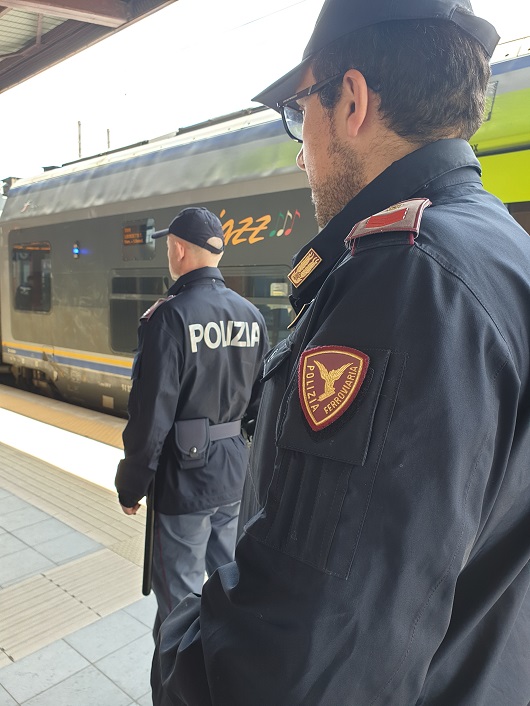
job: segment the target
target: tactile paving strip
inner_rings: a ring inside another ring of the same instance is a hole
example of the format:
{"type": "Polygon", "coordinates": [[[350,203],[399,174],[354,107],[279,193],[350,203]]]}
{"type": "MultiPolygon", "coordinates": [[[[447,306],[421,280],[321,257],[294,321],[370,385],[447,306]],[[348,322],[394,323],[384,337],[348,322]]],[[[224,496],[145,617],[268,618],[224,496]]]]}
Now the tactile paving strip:
{"type": "Polygon", "coordinates": [[[143,535],[139,535],[130,539],[114,544],[109,548],[114,552],[120,555],[139,566],[143,566],[144,550],[144,546],[145,544],[143,535]]]}
{"type": "Polygon", "coordinates": [[[0,644],[8,662],[17,660],[97,620],[100,616],[89,607],[70,595],[44,575],[38,575],[19,584],[3,589],[1,598],[2,602],[0,629],[0,644]]]}
{"type": "Polygon", "coordinates": [[[107,547],[145,533],[145,514],[142,510],[137,516],[127,516],[122,512],[115,493],[10,447],[0,443],[0,486],[67,524],[107,547]]]}
{"type": "Polygon", "coordinates": [[[19,659],[141,598],[145,512],[135,516],[126,516],[121,511],[115,493],[10,447],[0,443],[0,486],[104,545],[106,548],[3,589],[0,596],[0,667],[19,659]]]}
{"type": "Polygon", "coordinates": [[[119,448],[124,448],[121,435],[127,421],[120,418],[68,404],[37,395],[2,386],[0,390],[0,407],[5,409],[86,437],[119,448]]]}
{"type": "Polygon", "coordinates": [[[142,569],[108,549],[104,549],[65,565],[47,571],[43,574],[58,587],[75,599],[95,612],[100,617],[107,615],[120,609],[141,598],[142,569]]]}

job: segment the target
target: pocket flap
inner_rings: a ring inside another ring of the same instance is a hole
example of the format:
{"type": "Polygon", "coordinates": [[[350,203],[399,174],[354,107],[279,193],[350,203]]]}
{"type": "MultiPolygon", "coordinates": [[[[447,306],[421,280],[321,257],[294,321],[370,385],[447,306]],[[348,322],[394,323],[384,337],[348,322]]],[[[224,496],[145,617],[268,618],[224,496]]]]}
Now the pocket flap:
{"type": "Polygon", "coordinates": [[[270,378],[285,360],[289,358],[293,344],[290,335],[289,337],[279,342],[266,356],[264,360],[264,372],[261,381],[263,382],[270,378]]]}
{"type": "Polygon", "coordinates": [[[177,448],[184,458],[195,459],[203,457],[207,450],[209,443],[209,422],[208,418],[198,418],[200,419],[182,420],[177,421],[175,427],[176,431],[175,436],[175,440],[177,448]]]}

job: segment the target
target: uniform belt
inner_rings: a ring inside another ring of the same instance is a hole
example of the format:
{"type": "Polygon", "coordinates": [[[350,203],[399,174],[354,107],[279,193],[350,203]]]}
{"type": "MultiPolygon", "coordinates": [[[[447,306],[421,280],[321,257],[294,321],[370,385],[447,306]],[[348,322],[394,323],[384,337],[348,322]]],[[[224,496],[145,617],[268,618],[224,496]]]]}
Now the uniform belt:
{"type": "Polygon", "coordinates": [[[210,440],[214,441],[237,436],[241,433],[241,420],[229,422],[215,425],[211,425],[209,429],[210,433],[210,440]]]}

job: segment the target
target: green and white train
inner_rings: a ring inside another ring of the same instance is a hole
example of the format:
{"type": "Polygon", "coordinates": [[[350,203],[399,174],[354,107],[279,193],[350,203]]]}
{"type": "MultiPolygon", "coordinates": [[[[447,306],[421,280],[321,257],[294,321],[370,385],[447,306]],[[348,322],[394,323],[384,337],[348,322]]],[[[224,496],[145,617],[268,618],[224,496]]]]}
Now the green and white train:
{"type": "Polygon", "coordinates": [[[493,57],[492,70],[492,79],[489,86],[485,119],[483,125],[470,141],[482,165],[484,186],[506,203],[511,213],[530,234],[530,37],[522,40],[499,45],[493,57]]]}

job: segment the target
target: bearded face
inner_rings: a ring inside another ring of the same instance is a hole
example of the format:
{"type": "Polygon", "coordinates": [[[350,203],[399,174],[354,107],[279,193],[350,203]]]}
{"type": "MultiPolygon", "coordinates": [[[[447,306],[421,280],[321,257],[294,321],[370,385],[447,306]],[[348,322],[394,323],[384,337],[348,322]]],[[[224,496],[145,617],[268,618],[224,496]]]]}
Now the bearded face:
{"type": "Polygon", "coordinates": [[[330,120],[329,137],[326,152],[326,162],[327,168],[320,170],[318,160],[314,164],[310,174],[308,170],[308,178],[312,193],[312,199],[315,207],[316,219],[320,228],[324,227],[336,214],[340,212],[349,201],[359,193],[366,183],[365,169],[362,159],[352,150],[351,146],[340,142],[338,138],[331,117],[330,120]]]}

